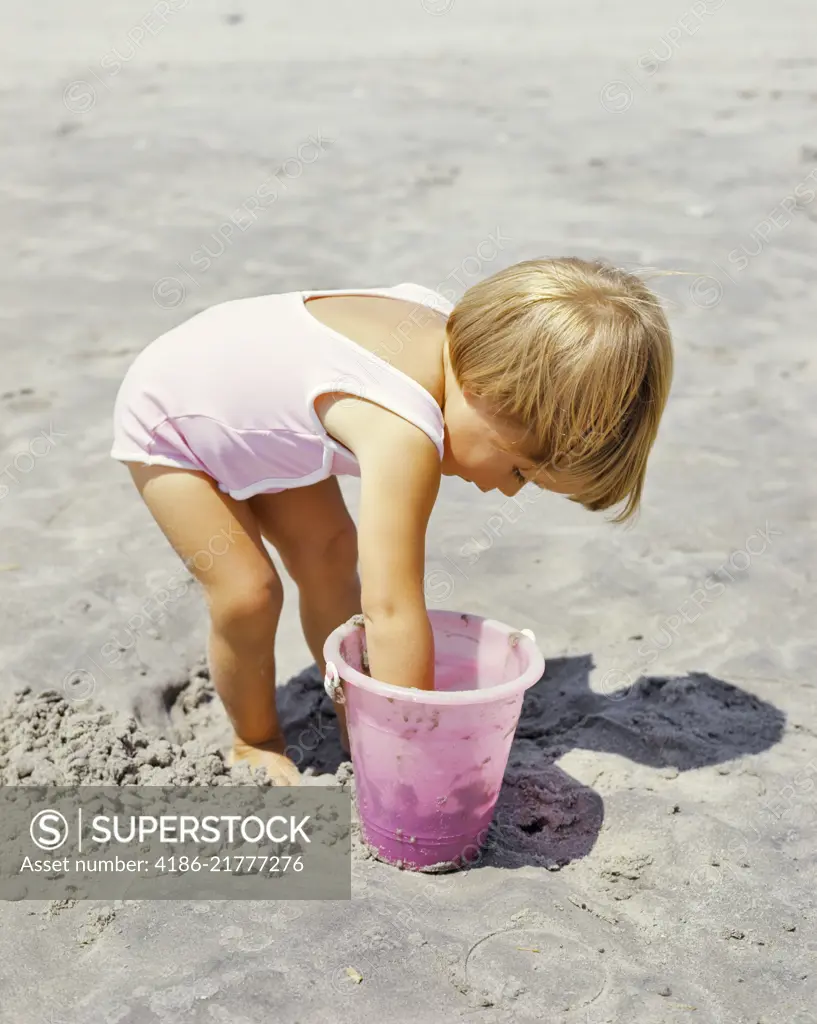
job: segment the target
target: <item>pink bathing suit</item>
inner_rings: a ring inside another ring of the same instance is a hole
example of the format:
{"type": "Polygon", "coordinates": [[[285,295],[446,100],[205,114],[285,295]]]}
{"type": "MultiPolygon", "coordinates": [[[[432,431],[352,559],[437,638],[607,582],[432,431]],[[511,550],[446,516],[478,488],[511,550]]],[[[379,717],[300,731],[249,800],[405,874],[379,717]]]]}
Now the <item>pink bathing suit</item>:
{"type": "MultiPolygon", "coordinates": [[[[321,393],[337,391],[360,395],[398,414],[427,433],[443,456],[444,421],[435,399],[414,380],[388,363],[389,354],[403,344],[398,331],[384,340],[381,357],[321,323],[304,306],[307,298],[329,295],[377,295],[409,300],[448,315],[453,305],[437,293],[420,285],[405,283],[394,287],[285,293],[230,301],[205,310],[156,339],[138,355],[121,384],[115,403],[113,459],[201,471],[213,478],[221,490],[237,499],[309,485],[335,475],[361,475],[354,454],[327,435],[313,406],[321,393]]],[[[407,318],[404,331],[411,331],[412,321],[407,318]]]]}

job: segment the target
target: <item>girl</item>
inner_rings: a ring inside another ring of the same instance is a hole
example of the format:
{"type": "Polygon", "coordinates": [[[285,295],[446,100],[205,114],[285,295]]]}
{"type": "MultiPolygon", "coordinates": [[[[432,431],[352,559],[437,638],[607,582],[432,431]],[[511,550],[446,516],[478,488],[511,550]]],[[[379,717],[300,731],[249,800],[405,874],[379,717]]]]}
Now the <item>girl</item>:
{"type": "MultiPolygon", "coordinates": [[[[235,729],[230,759],[264,767],[278,784],[298,784],[299,772],[288,756],[276,713],[274,639],[283,601],[282,583],[262,540],[274,546],[299,590],[301,620],[310,651],[323,672],[322,646],[329,633],[356,613],[364,613],[371,675],[394,685],[434,689],[434,650],[423,590],[425,529],[444,473],[511,497],[529,482],[599,511],[625,501],[617,522],[632,516],[640,501],[647,460],[670,389],[673,360],[670,331],[659,302],[638,278],[606,265],[570,258],[520,262],[471,287],[453,308],[441,295],[415,284],[353,290],[292,292],[226,302],[199,314],[152,342],[134,361],[116,397],[113,457],[127,464],[139,492],[168,540],[204,588],[210,617],[208,655],[212,679],[235,729]],[[338,474],[361,477],[359,531],[355,529],[336,481],[338,474]]],[[[340,708],[336,708],[345,749],[349,747],[340,708]]]]}

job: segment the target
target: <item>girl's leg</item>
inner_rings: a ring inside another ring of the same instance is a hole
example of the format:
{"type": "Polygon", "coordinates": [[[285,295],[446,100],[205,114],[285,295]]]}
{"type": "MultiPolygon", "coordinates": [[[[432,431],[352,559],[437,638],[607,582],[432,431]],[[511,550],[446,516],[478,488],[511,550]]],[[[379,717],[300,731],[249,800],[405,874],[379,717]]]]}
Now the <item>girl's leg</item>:
{"type": "MultiPolygon", "coordinates": [[[[357,537],[354,523],[346,507],[336,477],[315,484],[274,494],[258,495],[248,501],[264,535],[277,550],[299,590],[301,622],[308,645],[321,673],[325,672],[323,646],[328,635],[338,626],[360,611],[360,585],[357,569],[357,537]]],[[[336,704],[342,746],[349,751],[344,708],[336,704]]]]}
{"type": "Polygon", "coordinates": [[[127,464],[139,492],[171,545],[204,589],[211,620],[208,644],[208,658],[213,682],[231,720],[236,734],[230,761],[245,760],[262,767],[282,785],[298,785],[299,774],[294,764],[283,754],[286,745],[278,721],[275,702],[274,639],[283,602],[283,588],[279,577],[262,543],[259,526],[246,502],[238,502],[221,492],[213,480],[203,473],[163,467],[127,464]]]}

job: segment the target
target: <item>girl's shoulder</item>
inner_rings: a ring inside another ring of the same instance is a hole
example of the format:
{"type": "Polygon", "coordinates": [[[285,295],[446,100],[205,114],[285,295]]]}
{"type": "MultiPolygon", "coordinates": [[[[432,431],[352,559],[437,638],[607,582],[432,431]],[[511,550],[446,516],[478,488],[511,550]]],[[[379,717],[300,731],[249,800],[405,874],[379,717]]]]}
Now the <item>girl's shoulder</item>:
{"type": "Polygon", "coordinates": [[[395,286],[393,290],[401,292],[401,296],[432,308],[446,316],[450,314],[453,309],[453,303],[445,296],[439,292],[423,285],[412,282],[404,282],[395,286]]]}
{"type": "Polygon", "coordinates": [[[448,297],[429,287],[413,282],[403,282],[399,284],[375,287],[348,287],[340,289],[322,289],[307,290],[296,293],[308,299],[320,297],[375,296],[399,298],[432,308],[446,316],[450,314],[453,304],[448,297]]]}

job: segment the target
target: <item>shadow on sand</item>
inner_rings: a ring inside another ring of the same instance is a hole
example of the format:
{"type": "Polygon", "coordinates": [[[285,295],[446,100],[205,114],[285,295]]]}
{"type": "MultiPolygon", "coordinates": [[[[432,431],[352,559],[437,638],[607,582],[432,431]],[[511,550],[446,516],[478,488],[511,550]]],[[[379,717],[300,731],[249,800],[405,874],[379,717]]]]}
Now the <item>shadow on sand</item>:
{"type": "MultiPolygon", "coordinates": [[[[600,795],[559,768],[555,761],[572,749],[584,749],[620,755],[638,764],[682,772],[765,751],[781,738],[786,717],[774,706],[737,687],[700,671],[676,677],[640,677],[630,688],[605,694],[590,690],[591,655],[549,660],[544,676],[527,692],[491,828],[479,863],[507,867],[561,865],[589,854],[604,821],[604,805],[600,795]]],[[[317,773],[334,772],[347,757],[340,748],[335,716],[314,665],[286,683],[279,691],[279,712],[290,744],[289,753],[301,769],[310,768],[317,773]]]]}

